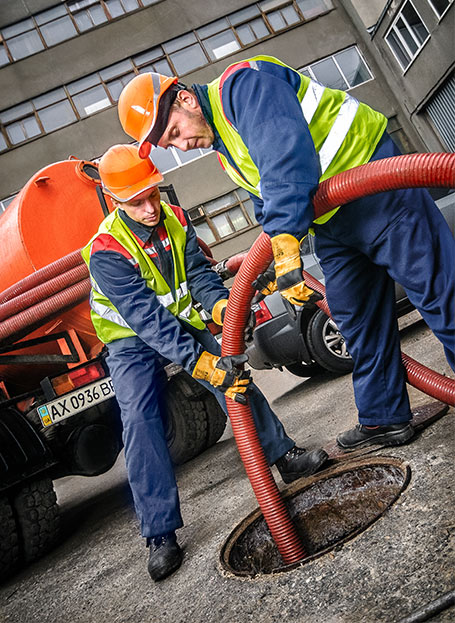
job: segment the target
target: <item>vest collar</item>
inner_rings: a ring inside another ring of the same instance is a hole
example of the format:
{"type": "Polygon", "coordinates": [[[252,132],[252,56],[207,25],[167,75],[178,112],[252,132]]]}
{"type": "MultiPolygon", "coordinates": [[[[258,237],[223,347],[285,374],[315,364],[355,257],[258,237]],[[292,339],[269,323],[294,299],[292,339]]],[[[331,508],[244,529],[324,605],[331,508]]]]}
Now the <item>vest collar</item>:
{"type": "Polygon", "coordinates": [[[150,239],[156,228],[163,224],[165,219],[165,215],[162,208],[161,211],[160,220],[157,225],[150,227],[137,222],[130,218],[124,210],[120,209],[119,208],[118,213],[120,218],[128,227],[133,233],[137,239],[142,248],[143,248],[150,239]]]}
{"type": "Polygon", "coordinates": [[[204,117],[206,121],[210,126],[214,134],[215,139],[212,146],[214,150],[224,152],[225,150],[224,145],[218,132],[215,126],[213,121],[213,117],[209,100],[208,93],[208,89],[207,85],[192,84],[192,87],[196,94],[196,96],[201,107],[204,117]]]}

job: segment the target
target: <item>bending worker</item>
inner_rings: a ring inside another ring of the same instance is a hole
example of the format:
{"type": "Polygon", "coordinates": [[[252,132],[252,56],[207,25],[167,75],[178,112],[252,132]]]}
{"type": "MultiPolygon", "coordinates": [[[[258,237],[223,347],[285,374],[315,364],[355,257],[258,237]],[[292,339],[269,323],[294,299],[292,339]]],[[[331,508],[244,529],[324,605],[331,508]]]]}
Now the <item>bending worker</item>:
{"type": "Polygon", "coordinates": [[[351,202],[315,220],[312,199],[319,182],[341,172],[368,162],[398,155],[399,151],[386,132],[387,118],[342,91],[327,88],[272,57],[259,56],[230,65],[220,77],[209,84],[187,88],[174,79],[150,72],[134,77],[121,92],[118,109],[120,120],[125,131],[139,142],[140,154],[145,157],[153,144],[164,148],[172,146],[184,150],[214,146],[223,166],[235,183],[249,191],[254,202],[256,218],[270,237],[275,260],[276,284],[285,299],[295,305],[303,305],[314,298],[314,293],[303,283],[298,241],[314,228],[316,251],[326,278],[326,296],[334,319],[343,335],[354,362],[353,381],[360,425],[337,436],[338,445],[346,451],[377,442],[397,446],[412,439],[411,413],[401,356],[395,308],[394,281],[400,283],[433,332],[443,344],[449,364],[454,368],[455,348],[455,244],[448,226],[426,189],[415,189],[386,192],[351,202]]]}
{"type": "Polygon", "coordinates": [[[285,483],[313,473],[328,459],[324,450],[306,451],[295,446],[262,394],[251,382],[249,374],[238,369],[246,360],[247,356],[220,357],[220,348],[192,305],[192,296],[221,324],[229,293],[200,250],[193,227],[181,208],[161,202],[158,185],[163,178],[150,159],[139,159],[136,146],[116,145],[108,150],[100,160],[99,169],[104,191],[112,197],[115,209],[101,224],[97,233],[83,250],[82,254],[89,267],[92,284],[90,301],[92,319],[98,338],[108,346],[107,362],[121,410],[127,472],[142,533],[150,547],[148,569],[153,580],[162,579],[177,569],[183,560],[174,531],[183,525],[174,473],[165,437],[166,410],[162,400],[166,377],[163,368],[170,361],[181,365],[190,374],[214,393],[226,412],[225,395],[240,402],[249,401],[261,443],[268,463],[276,465],[285,483]]]}

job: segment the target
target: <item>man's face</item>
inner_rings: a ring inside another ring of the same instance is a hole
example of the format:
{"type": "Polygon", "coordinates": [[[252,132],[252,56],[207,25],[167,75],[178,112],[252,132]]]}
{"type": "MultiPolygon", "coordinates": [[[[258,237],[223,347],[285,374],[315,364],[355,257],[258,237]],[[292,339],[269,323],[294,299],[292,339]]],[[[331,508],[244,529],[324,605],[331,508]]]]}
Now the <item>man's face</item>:
{"type": "Polygon", "coordinates": [[[132,201],[116,204],[122,209],[123,209],[130,218],[137,222],[150,227],[157,225],[160,219],[161,210],[160,199],[160,192],[157,186],[151,189],[148,189],[136,197],[132,201]]]}
{"type": "Polygon", "coordinates": [[[179,107],[173,106],[169,115],[168,123],[164,132],[157,145],[165,149],[172,146],[184,151],[200,148],[209,148],[212,144],[214,140],[214,134],[211,128],[205,120],[196,97],[187,91],[180,91],[178,95],[179,107]]]}

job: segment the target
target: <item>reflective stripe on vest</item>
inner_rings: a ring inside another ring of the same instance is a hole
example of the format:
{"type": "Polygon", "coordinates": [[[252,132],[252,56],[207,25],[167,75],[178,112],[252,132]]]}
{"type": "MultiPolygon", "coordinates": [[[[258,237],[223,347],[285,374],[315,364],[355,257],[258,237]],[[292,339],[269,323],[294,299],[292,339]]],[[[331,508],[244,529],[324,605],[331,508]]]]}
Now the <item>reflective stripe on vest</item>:
{"type": "MultiPolygon", "coordinates": [[[[215,126],[219,134],[237,167],[232,166],[227,158],[221,153],[219,157],[225,170],[235,183],[261,198],[260,189],[260,174],[236,128],[229,121],[224,113],[222,101],[222,89],[225,80],[238,70],[244,68],[266,71],[259,63],[273,63],[286,67],[300,76],[300,86],[296,95],[300,102],[302,111],[309,128],[321,166],[320,182],[337,173],[368,162],[385,129],[387,121],[383,115],[362,104],[345,92],[325,87],[304,75],[297,72],[274,57],[258,56],[232,65],[219,78],[208,84],[208,93],[215,126]]],[[[315,221],[321,223],[329,219],[338,209],[338,207],[315,221]]]]}
{"type": "MultiPolygon", "coordinates": [[[[166,241],[170,245],[173,258],[174,274],[174,279],[176,286],[175,296],[145,249],[141,247],[127,226],[118,215],[118,209],[110,214],[102,223],[97,233],[82,251],[82,255],[89,267],[91,246],[95,238],[100,234],[110,233],[132,256],[129,260],[133,265],[137,265],[149,288],[154,291],[160,304],[167,308],[174,315],[180,317],[190,324],[202,330],[205,326],[198,313],[193,307],[186,279],[184,256],[186,241],[186,234],[185,230],[172,210],[167,204],[161,201],[161,207],[166,217],[164,223],[168,234],[166,241]]],[[[90,298],[91,312],[91,317],[99,339],[105,343],[118,339],[135,335],[135,333],[91,276],[92,290],[90,298]]]]}

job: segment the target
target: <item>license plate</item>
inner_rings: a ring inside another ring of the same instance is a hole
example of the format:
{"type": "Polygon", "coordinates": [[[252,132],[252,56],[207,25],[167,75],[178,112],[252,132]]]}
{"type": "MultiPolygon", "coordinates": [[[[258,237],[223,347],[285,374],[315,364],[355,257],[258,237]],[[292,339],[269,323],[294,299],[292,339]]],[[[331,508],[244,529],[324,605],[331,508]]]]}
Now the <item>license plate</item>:
{"type": "Polygon", "coordinates": [[[87,385],[38,407],[38,413],[44,426],[46,427],[72,416],[104,401],[115,395],[111,378],[108,377],[87,385]]]}

